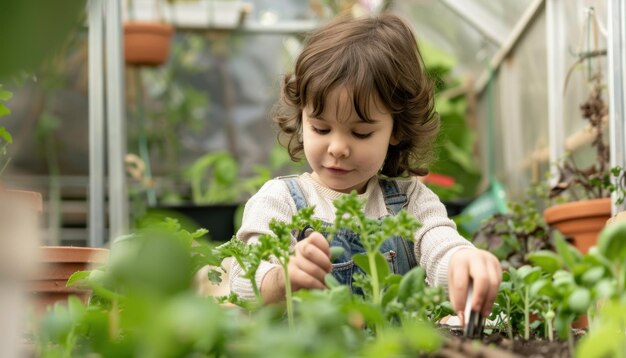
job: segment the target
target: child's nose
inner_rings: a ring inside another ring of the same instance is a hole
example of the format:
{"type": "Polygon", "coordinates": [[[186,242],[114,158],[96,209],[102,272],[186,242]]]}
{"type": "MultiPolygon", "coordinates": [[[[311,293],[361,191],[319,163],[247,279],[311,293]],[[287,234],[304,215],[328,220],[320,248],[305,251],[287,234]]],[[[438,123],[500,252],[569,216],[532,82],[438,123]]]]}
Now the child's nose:
{"type": "Polygon", "coordinates": [[[349,145],[346,141],[339,137],[334,137],[336,138],[331,139],[330,144],[329,142],[328,152],[331,156],[336,157],[345,157],[349,156],[350,152],[349,145]]]}

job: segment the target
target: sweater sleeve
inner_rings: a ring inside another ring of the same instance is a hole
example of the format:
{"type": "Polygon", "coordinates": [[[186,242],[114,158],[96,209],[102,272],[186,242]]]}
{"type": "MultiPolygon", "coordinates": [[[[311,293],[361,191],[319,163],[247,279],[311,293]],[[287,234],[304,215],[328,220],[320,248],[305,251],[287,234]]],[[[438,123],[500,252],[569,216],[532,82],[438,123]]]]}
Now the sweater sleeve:
{"type": "Polygon", "coordinates": [[[446,209],[437,196],[421,182],[413,180],[407,192],[410,201],[408,211],[413,213],[422,226],[415,233],[415,255],[419,264],[426,272],[428,284],[440,286],[447,290],[447,283],[449,261],[453,254],[462,249],[475,247],[457,232],[455,223],[448,218],[446,209]]]}
{"type": "MultiPolygon", "coordinates": [[[[245,206],[242,220],[242,224],[236,236],[240,240],[248,244],[257,244],[260,236],[264,234],[271,234],[272,232],[269,228],[269,222],[274,218],[278,220],[288,222],[297,211],[285,185],[281,180],[271,180],[264,185],[256,194],[249,199],[245,206]]],[[[248,279],[241,277],[243,273],[243,268],[233,259],[230,270],[230,287],[231,291],[237,294],[240,298],[250,300],[255,298],[255,295],[252,284],[248,279]]],[[[255,275],[256,284],[259,289],[266,274],[272,269],[280,266],[275,258],[271,258],[270,261],[261,263],[255,275]]],[[[295,237],[292,241],[292,246],[295,245],[295,237]]]]}

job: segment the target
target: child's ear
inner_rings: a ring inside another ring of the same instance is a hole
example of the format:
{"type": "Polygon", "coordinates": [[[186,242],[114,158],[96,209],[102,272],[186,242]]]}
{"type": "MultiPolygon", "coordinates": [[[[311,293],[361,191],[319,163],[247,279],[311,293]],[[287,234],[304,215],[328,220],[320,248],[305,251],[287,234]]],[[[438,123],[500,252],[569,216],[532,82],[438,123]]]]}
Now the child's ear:
{"type": "Polygon", "coordinates": [[[394,146],[399,144],[400,142],[399,138],[398,140],[395,134],[391,134],[393,135],[391,136],[389,144],[394,146]]]}

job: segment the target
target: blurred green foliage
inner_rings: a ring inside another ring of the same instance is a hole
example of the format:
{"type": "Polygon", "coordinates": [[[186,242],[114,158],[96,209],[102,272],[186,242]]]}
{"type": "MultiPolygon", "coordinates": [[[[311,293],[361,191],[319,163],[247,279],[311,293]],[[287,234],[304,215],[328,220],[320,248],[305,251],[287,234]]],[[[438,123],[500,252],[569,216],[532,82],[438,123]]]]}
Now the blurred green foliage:
{"type": "Polygon", "coordinates": [[[72,30],[80,26],[80,21],[85,19],[86,0],[58,0],[52,1],[20,0],[18,1],[0,1],[0,35],[2,33],[0,63],[0,79],[4,79],[24,71],[33,71],[59,48],[64,42],[72,30]]]}
{"type": "Polygon", "coordinates": [[[441,121],[441,130],[435,146],[437,157],[434,163],[430,166],[430,170],[435,173],[452,177],[455,181],[455,185],[449,188],[444,188],[433,185],[429,186],[442,200],[447,201],[464,198],[472,198],[476,193],[481,177],[480,169],[475,159],[474,148],[477,138],[476,132],[468,126],[466,118],[466,100],[465,96],[450,98],[441,94],[448,89],[459,87],[460,83],[459,78],[452,72],[457,62],[452,56],[425,42],[420,42],[419,44],[428,74],[435,84],[435,105],[441,121]]]}

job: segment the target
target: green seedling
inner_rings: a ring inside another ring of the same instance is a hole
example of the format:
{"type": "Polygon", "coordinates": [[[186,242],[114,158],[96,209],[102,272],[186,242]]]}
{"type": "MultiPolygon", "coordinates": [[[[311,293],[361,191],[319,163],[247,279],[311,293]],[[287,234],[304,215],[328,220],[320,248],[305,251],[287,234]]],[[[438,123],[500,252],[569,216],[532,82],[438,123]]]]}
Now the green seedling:
{"type": "Polygon", "coordinates": [[[403,210],[395,216],[386,217],[380,222],[366,217],[362,209],[364,203],[358,199],[356,193],[354,192],[337,199],[334,203],[337,209],[334,225],[333,233],[341,229],[346,229],[358,234],[366,253],[353,255],[353,259],[358,266],[371,277],[373,303],[377,305],[381,304],[381,286],[389,272],[385,257],[380,252],[380,247],[385,240],[396,235],[406,238],[412,239],[415,232],[420,225],[414,218],[403,210]]]}
{"type": "MultiPolygon", "coordinates": [[[[289,224],[274,220],[270,221],[270,229],[274,232],[275,236],[271,235],[262,235],[259,239],[261,247],[265,247],[264,254],[261,258],[267,260],[270,256],[274,256],[280,264],[283,270],[285,278],[289,278],[288,266],[292,251],[292,233],[300,230],[307,225],[311,225],[314,229],[319,230],[321,227],[321,221],[313,219],[314,207],[310,207],[301,210],[294,216],[289,224]]],[[[293,328],[293,301],[291,283],[289,279],[285,279],[285,297],[288,317],[289,326],[293,328]]]]}
{"type": "Polygon", "coordinates": [[[619,222],[607,226],[599,235],[597,248],[590,250],[590,256],[598,272],[602,269],[606,269],[608,277],[604,276],[594,287],[597,300],[601,302],[603,306],[598,315],[592,322],[592,326],[590,332],[581,342],[577,348],[577,355],[583,357],[626,357],[626,344],[623,338],[624,327],[626,327],[626,290],[626,222],[619,222]]]}
{"type": "MultiPolygon", "coordinates": [[[[362,210],[364,202],[357,198],[356,191],[350,194],[342,196],[334,201],[336,212],[334,227],[330,229],[331,237],[339,230],[348,230],[358,234],[365,250],[364,254],[356,254],[352,256],[353,262],[364,271],[367,278],[356,278],[354,284],[363,288],[365,293],[371,292],[372,304],[379,308],[383,302],[383,289],[390,272],[386,259],[380,251],[380,247],[385,240],[396,235],[406,238],[412,239],[415,232],[420,225],[417,221],[404,210],[394,216],[385,217],[382,222],[374,219],[367,218],[362,210]]],[[[381,324],[376,324],[376,331],[381,333],[381,324]]]]}

